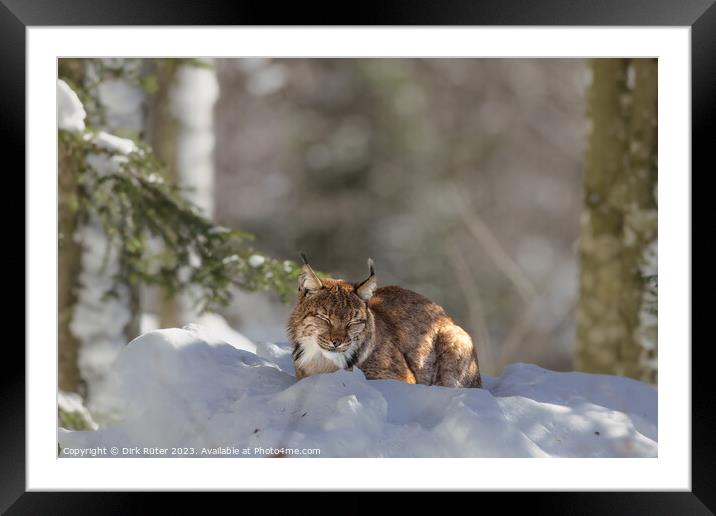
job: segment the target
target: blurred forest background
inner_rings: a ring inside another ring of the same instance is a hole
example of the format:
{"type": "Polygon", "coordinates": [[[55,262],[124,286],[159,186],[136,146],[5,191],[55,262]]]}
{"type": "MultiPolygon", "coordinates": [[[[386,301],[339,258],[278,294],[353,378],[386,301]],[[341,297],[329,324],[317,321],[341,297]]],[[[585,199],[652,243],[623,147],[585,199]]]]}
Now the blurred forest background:
{"type": "Polygon", "coordinates": [[[442,304],[480,343],[480,359],[486,373],[497,374],[507,362],[526,361],[557,369],[572,369],[574,309],[577,298],[576,244],[578,235],[584,148],[586,64],[582,61],[423,59],[328,60],[217,61],[220,90],[228,93],[218,99],[216,114],[217,220],[262,236],[259,243],[268,254],[292,257],[302,248],[319,269],[356,281],[366,274],[366,257],[374,258],[381,285],[398,284],[417,291],[442,304]]]}
{"type": "Polygon", "coordinates": [[[199,321],[261,341],[286,341],[285,324],[292,304],[298,252],[305,251],[315,269],[356,282],[366,274],[366,258],[373,257],[380,285],[397,284],[419,292],[441,304],[476,340],[482,372],[496,376],[511,362],[531,362],[553,370],[578,370],[628,375],[656,385],[656,123],[657,65],[654,59],[241,59],[204,60],[60,59],[59,76],[71,95],[74,91],[86,111],[81,128],[60,122],[60,389],[81,394],[99,407],[102,378],[119,349],[142,331],[199,321]],[[127,153],[113,137],[123,138],[137,146],[127,153]],[[201,299],[210,313],[203,315],[190,299],[201,299]]]}

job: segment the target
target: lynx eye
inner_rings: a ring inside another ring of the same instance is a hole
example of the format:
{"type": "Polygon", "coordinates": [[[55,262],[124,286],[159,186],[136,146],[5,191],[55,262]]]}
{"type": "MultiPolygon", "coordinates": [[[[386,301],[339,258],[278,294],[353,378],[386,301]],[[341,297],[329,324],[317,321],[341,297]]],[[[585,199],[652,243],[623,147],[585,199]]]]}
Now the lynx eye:
{"type": "Polygon", "coordinates": [[[350,321],[348,325],[351,326],[361,325],[366,323],[366,321],[365,319],[362,319],[358,320],[350,321]]]}
{"type": "Polygon", "coordinates": [[[322,320],[323,321],[329,323],[331,322],[329,318],[326,316],[322,314],[317,313],[316,315],[315,313],[315,317],[322,320]]]}

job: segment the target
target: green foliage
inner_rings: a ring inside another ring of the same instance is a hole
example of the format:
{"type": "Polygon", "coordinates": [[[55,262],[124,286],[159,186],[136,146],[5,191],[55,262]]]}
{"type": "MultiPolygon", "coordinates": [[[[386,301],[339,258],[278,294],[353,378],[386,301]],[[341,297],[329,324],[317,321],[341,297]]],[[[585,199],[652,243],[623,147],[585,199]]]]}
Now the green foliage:
{"type": "MultiPolygon", "coordinates": [[[[119,269],[107,296],[116,295],[118,285],[159,285],[170,298],[182,292],[192,296],[201,312],[229,304],[233,285],[245,290],[274,290],[285,302],[295,289],[299,268],[296,263],[268,258],[249,260],[256,252],[250,245],[255,237],[247,233],[218,226],[203,216],[199,208],[187,200],[179,188],[167,180],[166,168],[156,157],[151,148],[131,137],[138,149],[126,155],[109,151],[95,144],[92,130],[79,134],[60,131],[61,153],[68,158],[61,168],[61,174],[75,174],[78,188],[64,208],[72,210],[85,222],[91,217],[99,221],[108,238],[105,260],[111,255],[118,257],[119,269]],[[92,156],[92,163],[103,159],[103,166],[91,166],[87,157],[92,156]]],[[[59,59],[59,74],[78,94],[89,115],[87,122],[90,127],[102,127],[105,115],[95,95],[100,82],[117,77],[138,85],[150,94],[157,93],[159,86],[157,68],[160,64],[175,67],[182,65],[212,67],[211,63],[198,59],[59,59]]],[[[61,242],[69,236],[60,235],[61,242]]]]}
{"type": "Polygon", "coordinates": [[[186,199],[179,188],[166,180],[163,166],[154,156],[150,148],[135,141],[138,149],[126,155],[109,152],[95,143],[91,131],[79,134],[60,131],[60,143],[63,152],[69,155],[72,166],[60,172],[77,174],[78,192],[74,207],[85,222],[92,216],[99,221],[108,238],[107,257],[111,254],[118,257],[119,268],[108,296],[115,295],[120,284],[160,285],[170,297],[184,291],[192,297],[201,311],[214,309],[230,303],[232,285],[250,291],[262,289],[275,291],[285,302],[294,290],[299,272],[299,266],[291,261],[281,261],[265,257],[250,259],[256,252],[249,244],[254,238],[250,234],[219,226],[203,216],[199,208],[186,199]],[[103,158],[101,167],[95,163],[103,158]]]}
{"type": "Polygon", "coordinates": [[[81,412],[77,411],[69,412],[58,407],[58,417],[59,427],[71,430],[94,430],[81,412]]]}
{"type": "Polygon", "coordinates": [[[178,64],[183,64],[196,67],[198,68],[213,69],[215,68],[214,64],[205,60],[201,58],[179,58],[175,60],[178,64]]]}
{"type": "Polygon", "coordinates": [[[148,74],[140,77],[139,83],[146,92],[151,95],[157,92],[159,88],[159,84],[156,75],[152,74],[148,74]]]}

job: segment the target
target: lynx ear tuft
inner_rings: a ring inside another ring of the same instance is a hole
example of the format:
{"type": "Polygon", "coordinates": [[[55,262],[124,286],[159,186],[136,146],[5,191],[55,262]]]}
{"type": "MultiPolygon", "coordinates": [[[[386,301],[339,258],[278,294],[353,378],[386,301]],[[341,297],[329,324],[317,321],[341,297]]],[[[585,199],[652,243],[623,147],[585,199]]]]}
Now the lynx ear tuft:
{"type": "Polygon", "coordinates": [[[377,287],[377,281],[375,275],[373,260],[369,258],[368,261],[369,273],[369,277],[365,280],[355,286],[355,292],[359,297],[365,301],[367,301],[373,296],[374,292],[377,287]]]}
{"type": "Polygon", "coordinates": [[[299,253],[304,263],[299,278],[299,290],[306,292],[314,291],[323,287],[322,283],[309,264],[307,259],[304,253],[299,253]]]}

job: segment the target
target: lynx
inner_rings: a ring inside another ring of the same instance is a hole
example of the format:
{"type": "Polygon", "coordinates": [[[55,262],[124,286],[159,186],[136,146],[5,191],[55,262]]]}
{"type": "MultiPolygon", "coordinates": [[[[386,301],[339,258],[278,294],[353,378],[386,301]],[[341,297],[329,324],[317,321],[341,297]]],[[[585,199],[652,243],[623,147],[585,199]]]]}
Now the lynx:
{"type": "Polygon", "coordinates": [[[396,286],[378,287],[372,260],[368,259],[369,277],[358,283],[351,283],[340,279],[318,278],[302,253],[303,265],[299,278],[298,299],[289,319],[287,331],[294,348],[293,357],[297,378],[358,367],[368,379],[391,379],[413,384],[422,384],[455,387],[482,387],[476,353],[470,336],[447,315],[443,308],[418,293],[396,286]]]}

